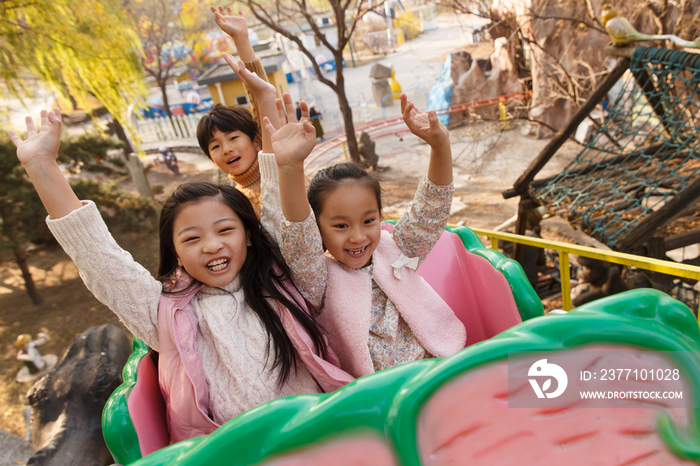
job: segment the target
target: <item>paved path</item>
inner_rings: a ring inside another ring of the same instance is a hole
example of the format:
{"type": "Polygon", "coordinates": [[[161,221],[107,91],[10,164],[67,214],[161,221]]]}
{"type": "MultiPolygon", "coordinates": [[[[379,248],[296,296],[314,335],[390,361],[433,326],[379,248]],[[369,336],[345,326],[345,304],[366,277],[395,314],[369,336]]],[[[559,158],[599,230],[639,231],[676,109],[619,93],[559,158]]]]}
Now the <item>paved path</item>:
{"type": "Polygon", "coordinates": [[[0,429],[0,466],[16,466],[19,464],[25,464],[34,454],[34,450],[30,443],[15,435],[0,429]]]}
{"type": "MultiPolygon", "coordinates": [[[[437,18],[438,29],[426,32],[415,39],[404,43],[395,52],[376,62],[386,66],[392,64],[396,72],[396,78],[404,90],[419,108],[427,108],[428,94],[441,72],[443,63],[447,53],[468,49],[472,44],[472,32],[486,22],[480,18],[446,14],[437,18]]],[[[371,120],[383,116],[382,109],[377,107],[375,103],[370,103],[365,107],[361,107],[361,102],[369,102],[373,100],[369,74],[372,63],[352,68],[348,67],[344,69],[345,86],[349,102],[355,113],[355,119],[371,120]]],[[[308,102],[314,101],[324,114],[323,127],[330,133],[335,133],[342,125],[336,94],[327,86],[315,80],[301,86],[297,83],[290,83],[290,93],[295,101],[305,98],[308,102]]],[[[399,115],[399,105],[388,106],[384,115],[390,117],[399,115]]],[[[335,81],[335,71],[324,74],[327,79],[335,81]]]]}

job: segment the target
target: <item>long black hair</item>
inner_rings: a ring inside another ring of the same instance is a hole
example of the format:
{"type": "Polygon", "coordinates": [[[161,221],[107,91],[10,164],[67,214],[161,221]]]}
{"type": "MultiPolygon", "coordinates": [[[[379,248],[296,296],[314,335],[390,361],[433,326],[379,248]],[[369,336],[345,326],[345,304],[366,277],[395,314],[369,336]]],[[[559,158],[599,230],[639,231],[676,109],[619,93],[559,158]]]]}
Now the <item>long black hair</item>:
{"type": "Polygon", "coordinates": [[[173,229],[175,218],[185,205],[212,198],[217,198],[236,213],[242,222],[252,244],[247,250],[247,256],[239,273],[242,278],[241,282],[247,304],[258,315],[274,345],[274,358],[272,369],[279,366],[281,370],[278,382],[281,386],[288,380],[292,367],[296,368],[296,360],[293,345],[283,326],[277,311],[268,302],[269,298],[280,301],[303,326],[311,337],[321,355],[326,356],[326,346],[319,324],[310,316],[315,315],[313,306],[306,301],[300,302],[289,293],[280,291],[295,287],[291,279],[291,273],[283,258],[279,247],[262,227],[249,200],[239,191],[233,187],[205,182],[181,184],[163,206],[160,218],[160,252],[159,279],[167,285],[163,289],[173,289],[174,282],[177,278],[178,264],[173,238],[173,229]]]}
{"type": "Polygon", "coordinates": [[[372,190],[375,195],[380,215],[382,211],[381,194],[381,187],[377,179],[357,164],[353,163],[341,163],[323,169],[318,171],[310,182],[307,192],[308,201],[317,219],[318,219],[323,209],[324,204],[327,197],[331,192],[343,184],[351,182],[358,183],[366,186],[372,190]]]}

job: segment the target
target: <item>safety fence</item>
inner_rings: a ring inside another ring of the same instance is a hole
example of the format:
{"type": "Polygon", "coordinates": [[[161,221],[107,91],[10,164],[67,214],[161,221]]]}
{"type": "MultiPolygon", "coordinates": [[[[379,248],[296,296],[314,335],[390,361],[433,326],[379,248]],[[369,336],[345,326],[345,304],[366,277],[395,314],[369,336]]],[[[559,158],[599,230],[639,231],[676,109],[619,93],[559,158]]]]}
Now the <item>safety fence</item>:
{"type": "Polygon", "coordinates": [[[569,259],[569,254],[573,254],[617,264],[636,267],[641,269],[687,279],[700,280],[700,267],[691,265],[630,254],[604,250],[589,247],[525,236],[504,232],[488,230],[479,228],[471,228],[476,234],[488,238],[492,249],[498,250],[497,240],[500,240],[557,251],[559,255],[559,261],[563,308],[567,311],[572,310],[569,259]]]}
{"type": "Polygon", "coordinates": [[[174,140],[195,138],[197,125],[203,114],[190,114],[186,115],[174,116],[170,119],[163,117],[151,119],[140,120],[137,124],[137,131],[141,138],[141,143],[147,144],[162,141],[170,141],[174,140]]]}

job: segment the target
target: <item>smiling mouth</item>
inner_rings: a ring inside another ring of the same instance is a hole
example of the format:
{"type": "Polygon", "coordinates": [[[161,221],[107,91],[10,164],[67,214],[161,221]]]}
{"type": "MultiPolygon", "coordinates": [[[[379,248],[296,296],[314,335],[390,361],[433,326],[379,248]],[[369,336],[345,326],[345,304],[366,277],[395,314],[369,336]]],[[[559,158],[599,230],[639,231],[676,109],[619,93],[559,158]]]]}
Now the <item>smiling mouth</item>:
{"type": "Polygon", "coordinates": [[[346,249],[346,251],[349,255],[354,256],[360,256],[365,252],[369,245],[356,249],[346,249]]]}
{"type": "Polygon", "coordinates": [[[212,271],[218,271],[222,270],[226,268],[230,260],[226,259],[218,259],[207,264],[206,266],[212,271]]]}
{"type": "Polygon", "coordinates": [[[228,161],[226,163],[230,165],[240,160],[242,158],[239,156],[237,157],[235,157],[228,161]]]}

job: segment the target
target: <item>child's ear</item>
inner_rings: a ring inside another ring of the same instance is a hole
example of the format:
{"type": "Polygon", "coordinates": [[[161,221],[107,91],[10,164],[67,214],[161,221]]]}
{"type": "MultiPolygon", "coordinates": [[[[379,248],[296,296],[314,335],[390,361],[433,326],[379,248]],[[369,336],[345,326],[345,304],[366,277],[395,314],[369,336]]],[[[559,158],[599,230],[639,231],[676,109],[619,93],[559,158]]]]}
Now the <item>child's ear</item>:
{"type": "Polygon", "coordinates": [[[256,151],[258,151],[262,150],[262,142],[261,135],[259,134],[257,134],[253,140],[253,143],[256,149],[256,151]]]}
{"type": "Polygon", "coordinates": [[[182,262],[180,258],[178,256],[177,261],[178,266],[182,267],[182,262]]]}
{"type": "Polygon", "coordinates": [[[246,243],[247,247],[251,247],[252,246],[252,242],[250,238],[250,232],[246,232],[246,243]]]}

